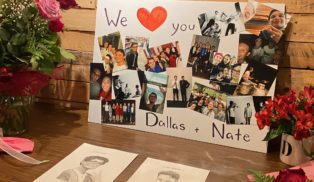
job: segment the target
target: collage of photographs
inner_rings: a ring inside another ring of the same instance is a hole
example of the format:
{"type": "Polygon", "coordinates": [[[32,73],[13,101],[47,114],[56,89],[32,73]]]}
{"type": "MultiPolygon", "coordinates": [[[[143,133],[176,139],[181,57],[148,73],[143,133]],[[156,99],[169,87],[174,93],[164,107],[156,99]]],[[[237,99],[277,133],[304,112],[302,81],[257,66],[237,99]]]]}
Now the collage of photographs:
{"type": "Polygon", "coordinates": [[[139,109],[162,114],[167,108],[186,108],[207,116],[212,119],[231,124],[255,125],[251,118],[271,95],[270,90],[277,76],[277,68],[284,51],[284,32],[288,22],[285,13],[254,1],[249,1],[242,11],[238,2],[231,8],[219,9],[201,13],[195,18],[199,24],[200,33],[191,37],[191,45],[189,50],[182,50],[179,41],[170,41],[158,46],[149,47],[149,37],[123,36],[116,32],[98,37],[98,43],[103,63],[91,63],[90,99],[102,101],[102,123],[134,125],[136,118],[135,109],[139,109]],[[238,34],[237,53],[220,52],[221,39],[234,34],[238,34]],[[182,60],[182,51],[188,55],[187,60],[182,60]],[[208,82],[205,86],[203,81],[208,82]]]}

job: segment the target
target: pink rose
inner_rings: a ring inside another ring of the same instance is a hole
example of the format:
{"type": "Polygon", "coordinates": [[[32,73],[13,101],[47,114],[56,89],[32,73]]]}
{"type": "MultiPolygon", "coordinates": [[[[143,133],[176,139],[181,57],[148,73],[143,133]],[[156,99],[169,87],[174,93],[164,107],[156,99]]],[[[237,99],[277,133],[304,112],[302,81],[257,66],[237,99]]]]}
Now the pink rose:
{"type": "Polygon", "coordinates": [[[64,25],[60,20],[60,18],[49,22],[49,29],[53,32],[59,32],[63,31],[64,25]]]}
{"type": "Polygon", "coordinates": [[[35,0],[35,2],[43,18],[47,19],[49,21],[55,20],[60,18],[60,5],[58,1],[54,0],[35,0]]]}
{"type": "Polygon", "coordinates": [[[67,10],[74,7],[78,6],[78,5],[75,0],[56,0],[60,3],[61,9],[67,10]]]}
{"type": "Polygon", "coordinates": [[[276,177],[275,182],[306,182],[308,178],[307,177],[304,172],[303,169],[299,168],[301,169],[288,169],[282,170],[280,171],[278,176],[276,177]]]}

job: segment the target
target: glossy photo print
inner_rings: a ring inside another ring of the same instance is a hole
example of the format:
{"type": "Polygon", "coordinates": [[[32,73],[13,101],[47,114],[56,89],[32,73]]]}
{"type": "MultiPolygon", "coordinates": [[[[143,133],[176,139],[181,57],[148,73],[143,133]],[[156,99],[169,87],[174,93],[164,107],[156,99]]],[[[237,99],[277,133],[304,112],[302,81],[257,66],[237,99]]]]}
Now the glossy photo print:
{"type": "Polygon", "coordinates": [[[278,70],[274,68],[264,64],[257,62],[252,62],[250,63],[249,63],[244,73],[243,74],[239,84],[236,89],[234,95],[238,95],[239,96],[243,95],[262,96],[268,96],[268,92],[274,81],[277,75],[278,70]]]}
{"type": "Polygon", "coordinates": [[[91,63],[90,66],[90,99],[93,100],[100,100],[111,101],[112,97],[111,87],[112,85],[112,75],[110,74],[106,74],[106,72],[104,70],[104,65],[101,63],[91,63]]]}
{"type": "Polygon", "coordinates": [[[164,74],[160,74],[146,71],[145,74],[146,84],[145,82],[143,88],[143,93],[141,98],[140,103],[139,109],[150,111],[162,114],[164,110],[166,97],[168,79],[168,75],[164,74]]]}
{"type": "Polygon", "coordinates": [[[148,71],[157,73],[162,72],[164,72],[168,69],[166,68],[182,67],[182,62],[180,45],[178,41],[174,41],[176,42],[172,42],[155,47],[152,47],[144,51],[147,61],[145,65],[145,70],[148,71]]]}
{"type": "Polygon", "coordinates": [[[201,30],[201,35],[206,36],[217,38],[230,35],[236,33],[236,32],[240,32],[245,30],[243,20],[241,15],[241,11],[239,3],[235,3],[235,4],[230,3],[230,6],[226,7],[222,7],[218,9],[203,13],[198,16],[199,25],[201,30]]]}
{"type": "MultiPolygon", "coordinates": [[[[124,65],[125,63],[121,57],[121,49],[124,55],[123,47],[120,34],[119,32],[115,32],[110,34],[99,37],[98,36],[98,41],[101,55],[104,65],[106,73],[111,73],[114,71],[119,70],[122,68],[120,66],[124,65]],[[118,66],[115,68],[114,70],[114,66],[118,66]]],[[[126,68],[126,65],[122,67],[126,68]]]]}
{"type": "Polygon", "coordinates": [[[228,96],[227,99],[226,118],[227,124],[250,125],[255,123],[255,113],[256,113],[254,104],[252,96],[228,96]]]}
{"type": "Polygon", "coordinates": [[[187,105],[188,109],[192,110],[207,116],[212,120],[212,119],[216,119],[220,121],[225,122],[226,117],[225,113],[226,109],[226,101],[227,95],[223,93],[219,92],[201,84],[195,82],[193,86],[189,101],[187,105]]]}
{"type": "Polygon", "coordinates": [[[221,39],[204,36],[198,35],[193,35],[191,46],[189,51],[189,55],[187,65],[187,67],[192,67],[192,74],[193,76],[202,78],[208,80],[210,77],[210,73],[213,66],[212,65],[213,57],[215,52],[217,52],[219,45],[220,40],[221,39]]]}
{"type": "Polygon", "coordinates": [[[185,108],[187,104],[189,95],[190,95],[192,86],[192,68],[168,68],[167,71],[168,77],[169,75],[167,90],[167,107],[185,108]]]}
{"type": "Polygon", "coordinates": [[[145,66],[147,63],[147,58],[144,52],[145,49],[147,52],[149,45],[149,39],[144,37],[128,36],[126,36],[125,41],[125,49],[126,61],[128,68],[128,69],[135,70],[140,70],[144,71],[145,70],[145,66]]]}
{"type": "Polygon", "coordinates": [[[141,87],[138,75],[138,72],[135,70],[124,70],[122,71],[121,71],[113,73],[112,80],[113,84],[114,98],[117,100],[133,99],[141,96],[142,90],[141,92],[141,87]]]}
{"type": "Polygon", "coordinates": [[[135,100],[114,100],[110,101],[102,101],[102,123],[109,124],[114,124],[131,125],[135,125],[136,108],[136,104],[135,100]]]}

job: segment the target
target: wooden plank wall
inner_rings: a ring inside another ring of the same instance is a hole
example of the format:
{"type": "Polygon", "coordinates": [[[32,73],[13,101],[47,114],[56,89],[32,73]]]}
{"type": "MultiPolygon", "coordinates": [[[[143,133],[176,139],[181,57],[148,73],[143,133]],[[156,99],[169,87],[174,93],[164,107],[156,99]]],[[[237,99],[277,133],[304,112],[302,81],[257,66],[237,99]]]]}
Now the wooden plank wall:
{"type": "MultiPolygon", "coordinates": [[[[65,79],[63,80],[52,80],[47,88],[42,91],[38,96],[38,101],[45,102],[54,103],[62,106],[78,108],[88,108],[89,86],[89,64],[92,60],[92,56],[96,13],[96,0],[77,0],[80,8],[65,11],[62,15],[67,31],[60,34],[62,46],[76,54],[78,60],[74,62],[63,62],[60,64],[65,69],[62,73],[65,79]]],[[[281,94],[285,92],[290,88],[301,89],[305,85],[314,85],[314,28],[313,24],[314,20],[314,5],[313,0],[271,0],[272,3],[286,3],[286,10],[292,17],[290,25],[288,27],[288,32],[286,40],[286,53],[282,61],[279,66],[280,67],[277,82],[276,93],[281,94]]],[[[261,0],[258,2],[270,2],[267,0],[261,0]]],[[[220,1],[229,1],[227,0],[217,0],[220,1]]]]}

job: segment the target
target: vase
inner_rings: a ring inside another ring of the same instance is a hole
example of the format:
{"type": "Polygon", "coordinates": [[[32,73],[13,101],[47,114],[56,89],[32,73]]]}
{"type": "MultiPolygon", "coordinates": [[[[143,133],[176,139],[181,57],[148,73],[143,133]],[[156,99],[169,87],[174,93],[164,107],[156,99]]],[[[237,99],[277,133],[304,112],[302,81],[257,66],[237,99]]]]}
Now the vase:
{"type": "Polygon", "coordinates": [[[313,152],[313,148],[314,136],[312,136],[302,140],[296,140],[292,135],[286,134],[282,134],[280,152],[280,159],[282,162],[292,166],[295,166],[300,164],[311,160],[312,158],[305,154],[310,154],[313,152]]]}
{"type": "Polygon", "coordinates": [[[0,95],[0,128],[2,129],[4,137],[5,136],[13,136],[20,135],[26,132],[27,130],[30,117],[33,104],[33,96],[6,96],[0,95]]]}

